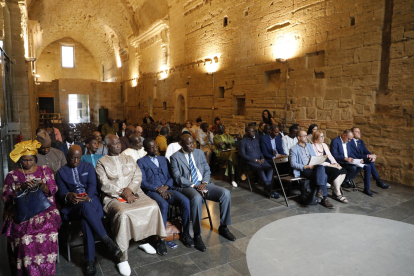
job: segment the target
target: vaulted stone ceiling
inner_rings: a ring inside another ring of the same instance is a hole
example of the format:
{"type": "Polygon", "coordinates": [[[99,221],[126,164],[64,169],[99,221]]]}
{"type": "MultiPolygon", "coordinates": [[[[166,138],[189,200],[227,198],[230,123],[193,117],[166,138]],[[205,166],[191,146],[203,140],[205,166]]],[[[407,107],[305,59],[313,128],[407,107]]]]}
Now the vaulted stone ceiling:
{"type": "Polygon", "coordinates": [[[90,0],[86,1],[82,0],[32,0],[29,5],[28,11],[30,20],[38,21],[43,31],[42,38],[42,45],[36,49],[36,54],[39,56],[44,48],[51,43],[65,37],[71,37],[84,45],[92,54],[95,58],[98,64],[114,63],[115,61],[114,43],[120,44],[115,46],[122,51],[128,51],[128,40],[134,36],[138,36],[140,31],[147,29],[153,22],[168,15],[168,7],[167,0],[90,0]]]}

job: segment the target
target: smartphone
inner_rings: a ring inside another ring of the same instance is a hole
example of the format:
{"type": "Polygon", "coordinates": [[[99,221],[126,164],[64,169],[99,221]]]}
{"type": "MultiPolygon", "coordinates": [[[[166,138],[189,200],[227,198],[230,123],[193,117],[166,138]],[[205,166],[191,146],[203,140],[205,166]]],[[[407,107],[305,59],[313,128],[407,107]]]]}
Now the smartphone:
{"type": "Polygon", "coordinates": [[[34,178],[33,180],[37,181],[41,181],[43,179],[39,178],[34,178]]]}
{"type": "Polygon", "coordinates": [[[86,192],[81,193],[77,194],[77,197],[80,198],[85,197],[87,195],[86,192]]]}
{"type": "Polygon", "coordinates": [[[172,249],[174,249],[178,247],[179,246],[175,243],[171,241],[167,241],[166,244],[168,246],[172,249]]]}

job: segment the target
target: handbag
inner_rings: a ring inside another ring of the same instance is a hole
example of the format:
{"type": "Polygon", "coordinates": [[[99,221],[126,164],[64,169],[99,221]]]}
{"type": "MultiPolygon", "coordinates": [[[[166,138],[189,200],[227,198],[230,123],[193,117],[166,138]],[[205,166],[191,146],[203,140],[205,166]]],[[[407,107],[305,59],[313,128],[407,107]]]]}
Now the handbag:
{"type": "Polygon", "coordinates": [[[166,230],[167,236],[165,239],[165,241],[169,241],[178,240],[180,237],[180,235],[182,227],[181,222],[177,219],[172,221],[167,221],[166,226],[166,230]]]}

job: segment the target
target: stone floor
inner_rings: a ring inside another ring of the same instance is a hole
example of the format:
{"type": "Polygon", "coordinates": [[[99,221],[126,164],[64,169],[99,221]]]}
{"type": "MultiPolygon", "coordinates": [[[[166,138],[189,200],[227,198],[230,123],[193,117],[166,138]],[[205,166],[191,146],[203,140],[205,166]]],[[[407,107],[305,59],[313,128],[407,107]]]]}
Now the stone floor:
{"type": "MultiPolygon", "coordinates": [[[[371,198],[359,192],[344,192],[351,203],[344,204],[334,201],[335,209],[330,210],[319,205],[313,206],[303,206],[296,202],[294,198],[289,200],[289,207],[285,206],[284,199],[272,200],[261,196],[261,187],[254,188],[253,193],[249,191],[247,183],[242,183],[238,188],[234,188],[226,182],[221,181],[219,177],[214,177],[211,181],[230,190],[232,199],[232,224],[229,228],[238,240],[233,243],[217,235],[217,229],[219,225],[219,211],[218,204],[210,202],[209,205],[213,220],[214,230],[210,231],[207,219],[203,221],[203,239],[207,247],[207,251],[202,253],[193,248],[186,248],[178,241],[178,248],[173,250],[169,248],[167,256],[148,255],[138,249],[139,243],[132,242],[129,251],[129,260],[132,270],[132,275],[178,275],[182,276],[189,275],[250,275],[246,260],[246,251],[250,240],[257,231],[268,224],[281,219],[301,214],[324,213],[340,213],[366,215],[389,219],[414,224],[414,187],[390,183],[392,188],[388,190],[382,190],[376,187],[371,188],[376,197],[371,198]]],[[[68,275],[72,276],[83,275],[83,247],[79,247],[72,250],[72,262],[67,262],[64,248],[61,248],[61,260],[57,267],[57,275],[68,275]]],[[[100,244],[97,244],[96,256],[98,275],[118,275],[115,262],[107,258],[100,244]]],[[[0,237],[0,276],[8,275],[5,237],[0,237]]],[[[340,275],[334,271],[332,275],[340,275]]]]}

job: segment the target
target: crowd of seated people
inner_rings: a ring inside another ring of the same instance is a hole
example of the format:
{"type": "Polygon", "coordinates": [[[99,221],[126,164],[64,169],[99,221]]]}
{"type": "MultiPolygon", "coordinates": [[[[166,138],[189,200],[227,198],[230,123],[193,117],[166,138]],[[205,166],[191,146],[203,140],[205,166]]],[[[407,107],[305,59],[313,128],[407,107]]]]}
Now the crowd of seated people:
{"type": "MultiPolygon", "coordinates": [[[[327,208],[335,208],[328,198],[328,186],[332,184],[332,199],[345,204],[349,202],[341,189],[352,187],[354,178],[364,170],[364,194],[374,196],[370,188],[371,174],[378,187],[385,189],[391,188],[382,181],[375,167],[376,155],[370,152],[361,138],[361,130],[356,127],[345,130],[328,145],[324,142],[325,135],[316,124],[311,124],[306,132],[297,124],[292,124],[286,134],[284,122],[277,123],[268,110],[264,110],[257,130],[255,121],[247,125],[243,139],[238,141],[226,129],[218,116],[212,128],[198,117],[194,126],[189,119],[181,131],[179,141],[169,143],[170,127],[164,118],[157,128],[158,136],[145,138],[144,127],[128,125],[123,121],[118,132],[112,118],[108,119],[101,132],[95,131],[82,143],[76,142],[73,129],[64,131],[64,140],[50,122],[35,131],[37,140],[20,142],[10,154],[11,159],[21,167],[12,171],[6,176],[2,198],[5,204],[5,217],[2,230],[11,245],[9,252],[11,270],[17,275],[54,275],[57,252],[57,236],[61,221],[79,220],[84,244],[85,275],[95,275],[95,238],[101,239],[110,254],[117,260],[117,266],[121,275],[131,275],[127,254],[130,240],[141,241],[139,248],[149,254],[167,255],[167,248],[165,240],[169,206],[178,206],[182,224],[180,240],[187,247],[194,247],[202,252],[207,251],[201,236],[202,205],[205,200],[218,202],[220,207],[220,219],[219,234],[231,241],[237,240],[226,226],[231,225],[231,199],[229,190],[215,185],[210,180],[213,162],[226,165],[225,174],[234,188],[238,187],[237,180],[243,164],[252,171],[264,186],[264,196],[276,199],[281,196],[273,189],[275,159],[289,157],[289,161],[280,168],[294,176],[310,179],[317,189],[316,196],[321,198],[320,204],[327,208]],[[52,203],[49,208],[19,224],[13,221],[12,197],[15,193],[38,188],[52,203]],[[109,237],[102,221],[104,214],[109,218],[113,236],[109,237]],[[309,161],[315,156],[326,156],[325,162],[310,166],[309,161]],[[38,224],[35,229],[26,232],[27,224],[38,224]],[[190,221],[193,222],[193,238],[190,234],[190,221]],[[47,247],[39,246],[44,241],[47,247]],[[57,210],[56,202],[61,203],[57,210]]],[[[147,112],[143,124],[155,122],[147,112]]]]}

